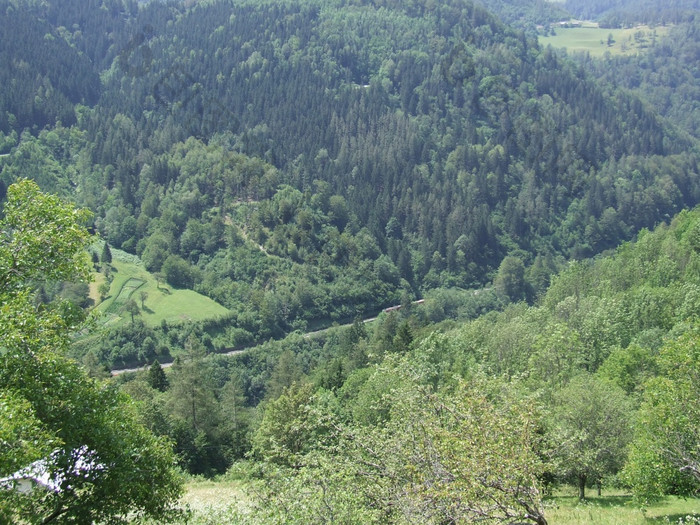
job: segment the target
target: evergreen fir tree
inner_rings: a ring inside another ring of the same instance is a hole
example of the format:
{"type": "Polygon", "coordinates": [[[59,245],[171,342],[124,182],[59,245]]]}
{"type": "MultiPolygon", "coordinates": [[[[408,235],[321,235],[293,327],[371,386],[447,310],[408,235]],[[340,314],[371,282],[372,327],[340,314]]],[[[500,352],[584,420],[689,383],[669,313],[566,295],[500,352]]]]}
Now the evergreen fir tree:
{"type": "Polygon", "coordinates": [[[169,382],[165,373],[163,369],[158,360],[155,360],[149,369],[148,374],[148,382],[151,387],[159,391],[163,392],[167,390],[169,386],[169,382]]]}
{"type": "Polygon", "coordinates": [[[112,262],[112,257],[111,250],[108,243],[106,242],[105,242],[101,255],[101,262],[104,264],[108,264],[112,262]]]}

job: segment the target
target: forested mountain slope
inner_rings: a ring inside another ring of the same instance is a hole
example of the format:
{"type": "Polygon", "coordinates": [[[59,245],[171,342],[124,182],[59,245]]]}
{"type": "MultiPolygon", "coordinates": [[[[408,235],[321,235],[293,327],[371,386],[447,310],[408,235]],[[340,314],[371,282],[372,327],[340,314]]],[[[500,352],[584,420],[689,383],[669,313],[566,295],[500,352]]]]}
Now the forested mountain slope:
{"type": "Polygon", "coordinates": [[[582,58],[586,68],[596,76],[616,86],[628,89],[652,105],[656,111],[696,137],[700,136],[700,72],[698,65],[700,21],[694,19],[671,28],[667,36],[652,42],[648,52],[631,56],[614,56],[601,61],[595,61],[582,58]]]}
{"type": "Polygon", "coordinates": [[[65,41],[55,27],[43,20],[38,19],[24,9],[9,7],[4,1],[0,6],[0,27],[4,28],[0,35],[0,78],[3,88],[0,98],[0,131],[7,132],[12,130],[20,131],[26,128],[37,130],[61,120],[67,126],[75,123],[74,103],[94,104],[99,97],[100,85],[98,74],[88,59],[65,41]]]}
{"type": "MultiPolygon", "coordinates": [[[[109,245],[128,251],[155,293],[190,287],[226,307],[221,317],[194,322],[141,323],[138,302],[130,300],[122,324],[76,335],[69,349],[68,330],[82,321],[88,288],[61,282],[21,280],[18,298],[6,291],[4,321],[17,342],[54,315],[66,325],[55,348],[45,348],[43,365],[20,344],[10,357],[33,366],[5,368],[18,392],[26,387],[16,371],[50,370],[57,349],[81,359],[93,376],[105,375],[104,366],[175,357],[167,373],[155,362],[146,374],[123,374],[113,382],[137,401],[138,420],[174,445],[180,467],[193,474],[217,475],[236,462],[255,499],[245,516],[226,515],[218,521],[264,523],[335,521],[378,523],[515,522],[547,524],[542,488],[546,481],[575,482],[583,499],[587,487],[615,482],[633,490],[641,502],[660,493],[698,494],[698,323],[700,312],[700,218],[696,206],[700,200],[697,136],[669,121],[685,104],[661,115],[631,91],[597,79],[588,70],[468,1],[216,0],[205,2],[31,1],[2,2],[3,43],[21,27],[31,37],[22,50],[10,41],[0,48],[10,86],[0,98],[0,198],[22,176],[95,212],[91,226],[106,240],[99,255],[92,245],[92,269],[114,274],[109,245]],[[314,327],[347,322],[352,324],[310,335],[314,327]],[[225,349],[247,347],[233,356],[208,355],[225,349]],[[372,325],[359,318],[381,312],[372,325]]],[[[16,266],[13,214],[3,234],[5,267],[16,266]]],[[[141,462],[140,452],[121,449],[118,457],[141,462]]],[[[40,192],[24,181],[34,197],[14,201],[31,205],[40,192]]],[[[90,391],[115,392],[90,379],[90,391]]],[[[31,344],[52,346],[54,341],[31,336],[31,344]]],[[[40,247],[30,243],[33,257],[45,261],[40,247]]],[[[10,398],[13,415],[26,405],[10,398]]],[[[45,399],[37,382],[31,399],[45,399]]],[[[44,443],[27,461],[44,457],[44,443]]],[[[68,445],[90,437],[81,430],[68,445]]]]}
{"type": "MultiPolygon", "coordinates": [[[[371,312],[436,287],[479,287],[489,283],[506,259],[521,283],[506,290],[507,300],[532,299],[562,259],[591,256],[699,201],[696,140],[678,131],[630,93],[599,84],[582,69],[469,2],[318,2],[205,2],[188,7],[176,2],[124,3],[88,2],[84,11],[67,1],[6,9],[53,28],[49,36],[69,47],[87,76],[99,73],[100,88],[82,95],[72,112],[78,124],[44,129],[22,134],[23,125],[15,118],[4,125],[3,186],[24,174],[37,178],[44,188],[70,195],[96,212],[96,228],[112,245],[142,256],[149,271],[165,273],[172,285],[193,287],[238,313],[222,342],[279,335],[318,319],[338,319],[371,312]]],[[[2,113],[18,111],[9,100],[2,113]]]]}
{"type": "Polygon", "coordinates": [[[140,400],[154,430],[175,439],[182,466],[197,474],[221,471],[231,460],[240,461],[232,475],[251,484],[253,506],[240,515],[233,505],[222,515],[246,523],[305,522],[315,516],[343,516],[398,524],[409,518],[436,524],[449,513],[468,523],[475,512],[491,518],[519,516],[526,523],[544,523],[552,508],[542,504],[544,483],[571,482],[578,486],[582,498],[596,483],[634,492],[639,504],[661,494],[698,495],[698,481],[689,468],[698,464],[698,317],[700,313],[700,210],[685,212],[653,231],[641,231],[637,242],[624,244],[609,256],[571,264],[556,277],[538,305],[517,304],[466,323],[429,325],[426,312],[436,307],[432,298],[422,306],[383,314],[371,325],[356,324],[312,338],[294,336],[230,358],[204,357],[200,347],[165,375],[157,365],[139,377],[119,377],[124,389],[140,400]],[[192,405],[208,414],[206,421],[193,419],[192,405]]]}
{"type": "MultiPolygon", "coordinates": [[[[644,179],[651,156],[685,154],[691,144],[675,138],[636,100],[620,93],[605,93],[573,68],[547,51],[537,53],[534,42],[504,27],[477,8],[443,5],[432,12],[348,6],[333,11],[296,6],[239,7],[226,24],[219,24],[231,11],[225,4],[217,3],[185,13],[163,36],[156,31],[149,44],[154,58],[148,73],[132,77],[116,68],[104,91],[110,98],[108,121],[118,112],[129,116],[140,136],[151,136],[159,128],[172,134],[206,136],[215,131],[232,133],[230,140],[247,154],[263,156],[281,168],[285,179],[304,192],[315,178],[329,181],[333,191],[344,196],[360,221],[383,243],[387,239],[386,224],[395,216],[403,235],[394,260],[407,250],[421,280],[435,251],[444,258],[449,272],[477,280],[515,246],[530,252],[547,249],[584,255],[605,246],[605,241],[585,237],[585,226],[594,227],[609,206],[624,217],[622,229],[653,225],[642,209],[626,209],[607,173],[639,171],[644,179]],[[562,224],[562,219],[599,184],[606,188],[583,223],[562,224]]],[[[94,158],[114,162],[119,145],[105,137],[95,145],[94,158]]],[[[136,192],[134,177],[116,170],[115,183],[122,183],[125,200],[133,199],[136,192]]],[[[672,213],[685,203],[667,194],[667,201],[653,204],[672,213]]],[[[680,195],[693,196],[694,189],[675,179],[680,195]]],[[[683,171],[693,170],[685,157],[676,159],[683,171]]]]}

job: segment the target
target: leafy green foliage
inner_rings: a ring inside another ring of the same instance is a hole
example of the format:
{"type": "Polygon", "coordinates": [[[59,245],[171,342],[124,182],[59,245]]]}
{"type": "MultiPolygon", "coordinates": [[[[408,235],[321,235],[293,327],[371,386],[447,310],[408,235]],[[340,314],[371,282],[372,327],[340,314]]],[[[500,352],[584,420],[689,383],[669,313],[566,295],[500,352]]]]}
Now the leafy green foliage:
{"type": "Polygon", "coordinates": [[[669,341],[662,349],[659,356],[660,374],[645,384],[643,402],[639,412],[634,441],[631,448],[631,457],[626,473],[636,495],[642,502],[668,492],[696,493],[700,482],[700,457],[698,453],[700,442],[700,414],[698,403],[700,392],[700,381],[697,375],[700,356],[697,325],[677,339],[669,341]]]}
{"type": "Polygon", "coordinates": [[[313,389],[309,383],[293,383],[276,399],[265,404],[263,418],[253,440],[253,452],[266,461],[277,463],[288,466],[298,466],[304,453],[317,443],[316,421],[312,419],[311,400],[313,389]]]}
{"type": "Polygon", "coordinates": [[[91,214],[85,210],[78,210],[54,196],[42,194],[35,182],[22,181],[8,188],[2,225],[0,252],[0,288],[6,294],[26,288],[35,282],[56,281],[87,280],[89,270],[87,254],[81,250],[89,238],[84,226],[91,214]]]}
{"type": "MultiPolygon", "coordinates": [[[[347,522],[362,519],[369,523],[405,523],[418,521],[428,523],[483,521],[492,523],[518,519],[534,523],[546,524],[536,480],[543,466],[535,453],[537,447],[536,418],[527,403],[508,398],[490,399],[480,390],[485,385],[460,383],[455,390],[438,394],[411,377],[417,371],[406,369],[407,362],[396,361],[375,371],[394,386],[381,398],[387,409],[387,418],[376,425],[342,423],[338,418],[335,397],[325,391],[309,397],[308,390],[294,405],[297,409],[284,410],[268,420],[268,411],[258,433],[261,446],[268,441],[272,421],[283,421],[294,433],[305,432],[303,441],[276,441],[276,446],[263,446],[272,453],[267,459],[288,466],[270,471],[268,492],[257,517],[271,523],[297,521],[313,522],[326,520],[347,522]]],[[[279,398],[281,409],[296,394],[279,398]]],[[[275,434],[292,440],[288,431],[280,431],[275,434]]]]}
{"type": "Polygon", "coordinates": [[[58,305],[33,306],[31,299],[33,286],[47,281],[85,279],[91,270],[86,248],[90,236],[81,223],[87,213],[40,192],[34,182],[22,181],[10,187],[0,227],[2,234],[0,241],[0,280],[4,284],[0,290],[0,378],[3,416],[14,416],[19,407],[24,407],[22,419],[10,425],[3,419],[2,428],[22,440],[25,428],[37,429],[36,443],[21,441],[8,450],[2,461],[0,476],[10,475],[17,466],[40,455],[50,476],[58,481],[60,489],[54,492],[37,489],[27,498],[14,499],[14,490],[2,490],[2,512],[9,512],[10,521],[76,522],[117,521],[129,513],[166,519],[173,514],[173,504],[180,492],[180,482],[173,469],[173,458],[167,442],[156,438],[141,426],[130,402],[114,390],[89,379],[78,365],[64,356],[73,319],[58,305]],[[85,451],[90,461],[84,458],[76,451],[85,451]],[[50,446],[51,457],[44,455],[50,446]],[[85,467],[86,460],[93,468],[85,467]]]}
{"type": "Polygon", "coordinates": [[[579,498],[584,499],[587,480],[594,481],[600,484],[605,476],[616,474],[621,468],[626,458],[626,447],[631,437],[631,426],[629,420],[633,408],[622,389],[613,384],[590,375],[579,375],[557,393],[549,418],[550,429],[548,433],[555,472],[560,476],[574,478],[579,489],[579,498]]]}
{"type": "Polygon", "coordinates": [[[0,418],[0,442],[2,446],[2,455],[0,459],[0,470],[3,474],[15,472],[35,461],[41,459],[51,452],[52,442],[51,435],[44,430],[42,423],[36,416],[30,403],[26,400],[9,391],[1,391],[0,408],[3,414],[0,418]]]}
{"type": "MultiPolygon", "coordinates": [[[[42,422],[37,418],[30,403],[13,392],[3,389],[0,393],[0,446],[2,450],[0,454],[0,477],[14,473],[43,458],[50,454],[53,446],[58,445],[57,439],[44,429],[42,422]]],[[[3,482],[2,491],[0,495],[0,520],[9,523],[18,516],[17,509],[31,509],[34,504],[33,498],[29,495],[7,490],[12,487],[12,482],[3,482]]]]}

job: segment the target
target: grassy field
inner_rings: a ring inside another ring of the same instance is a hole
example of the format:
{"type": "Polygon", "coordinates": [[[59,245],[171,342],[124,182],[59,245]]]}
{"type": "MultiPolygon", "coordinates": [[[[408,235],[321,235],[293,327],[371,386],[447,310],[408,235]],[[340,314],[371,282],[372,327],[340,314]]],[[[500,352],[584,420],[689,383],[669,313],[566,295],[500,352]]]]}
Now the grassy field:
{"type": "Polygon", "coordinates": [[[643,510],[636,506],[630,495],[612,492],[605,493],[599,498],[593,492],[582,504],[572,490],[568,493],[563,492],[547,500],[546,515],[548,522],[552,525],[582,525],[586,524],[615,525],[689,524],[700,523],[700,499],[685,499],[674,497],[667,497],[643,510]]]}
{"type": "Polygon", "coordinates": [[[201,480],[199,481],[191,481],[186,484],[185,493],[181,501],[182,507],[189,510],[190,514],[187,520],[187,525],[216,525],[226,523],[233,525],[242,521],[238,517],[248,515],[250,502],[248,495],[242,490],[240,481],[211,481],[201,480]]]}
{"type": "Polygon", "coordinates": [[[654,38],[659,39],[669,31],[669,26],[660,26],[652,29],[647,26],[642,26],[626,29],[605,29],[587,25],[581,27],[563,28],[555,28],[555,36],[540,36],[539,41],[542,46],[551,45],[556,48],[566,48],[569,53],[585,51],[596,57],[603,57],[607,51],[613,55],[628,54],[635,54],[643,51],[652,45],[654,38]],[[608,46],[608,38],[611,34],[613,38],[612,44],[608,46]]]}
{"type": "Polygon", "coordinates": [[[96,312],[101,314],[101,321],[106,325],[114,325],[130,320],[130,314],[124,311],[124,306],[129,299],[135,300],[141,310],[140,315],[145,323],[152,326],[159,324],[164,320],[171,322],[212,319],[228,314],[228,310],[214,301],[191,290],[173,288],[166,284],[158,282],[143,266],[139,259],[116,249],[112,249],[113,260],[111,265],[113,278],[108,296],[101,303],[97,291],[100,284],[106,280],[104,274],[97,273],[91,287],[91,295],[96,304],[96,312]],[[143,304],[141,299],[142,291],[146,294],[143,304]]]}
{"type": "MultiPolygon", "coordinates": [[[[606,491],[598,498],[593,490],[584,503],[579,502],[574,488],[567,490],[561,490],[554,496],[547,499],[545,515],[550,525],[654,525],[658,524],[695,525],[700,524],[700,500],[674,497],[667,497],[642,511],[633,501],[630,495],[613,491],[606,491]]],[[[181,503],[193,512],[192,523],[215,523],[217,519],[225,520],[241,514],[245,515],[250,505],[249,497],[243,489],[245,481],[193,481],[186,484],[186,492],[181,503]]]]}
{"type": "Polygon", "coordinates": [[[194,511],[201,511],[216,508],[224,508],[233,505],[240,506],[243,510],[247,507],[249,503],[247,494],[241,488],[241,482],[237,481],[217,481],[199,480],[197,481],[191,481],[186,484],[186,491],[181,501],[183,505],[187,506],[194,511]]]}

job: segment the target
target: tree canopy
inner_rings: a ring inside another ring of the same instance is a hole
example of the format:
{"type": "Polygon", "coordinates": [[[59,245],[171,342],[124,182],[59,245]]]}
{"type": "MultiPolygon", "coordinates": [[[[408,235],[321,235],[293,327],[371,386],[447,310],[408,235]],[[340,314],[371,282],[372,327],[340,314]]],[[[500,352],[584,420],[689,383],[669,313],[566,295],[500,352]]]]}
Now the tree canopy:
{"type": "Polygon", "coordinates": [[[660,496],[671,491],[686,494],[696,494],[700,488],[700,385],[698,374],[700,367],[700,334],[697,325],[685,334],[668,342],[661,350],[659,361],[661,372],[645,384],[643,402],[638,415],[634,441],[631,447],[631,455],[626,474],[637,495],[643,502],[660,496]]]}
{"type": "Polygon", "coordinates": [[[155,437],[142,426],[131,402],[113,388],[90,379],[77,364],[65,356],[75,316],[68,315],[60,303],[34,305],[32,298],[36,286],[44,282],[87,279],[89,269],[86,243],[91,239],[84,225],[87,213],[41,192],[35,183],[24,180],[10,186],[0,222],[0,312],[0,398],[2,402],[2,442],[13,444],[0,455],[0,477],[8,476],[38,460],[53,484],[51,489],[38,488],[25,495],[17,494],[11,483],[0,490],[0,508],[4,520],[49,523],[97,522],[126,520],[128,515],[143,515],[165,520],[174,514],[174,504],[180,493],[180,481],[174,470],[174,457],[167,441],[155,437]],[[34,439],[26,439],[29,428],[37,433],[34,439]],[[11,422],[10,417],[18,413],[23,414],[19,421],[11,422]]]}
{"type": "Polygon", "coordinates": [[[169,520],[179,489],[172,463],[195,475],[215,476],[241,460],[253,465],[252,484],[263,498],[248,517],[258,522],[543,522],[542,481],[575,481],[582,497],[591,483],[625,482],[641,499],[664,493],[697,493],[696,329],[700,312],[700,211],[682,211],[700,203],[697,64],[698,21],[686,19],[686,0],[659,7],[657,0],[619,1],[586,0],[569,6],[614,24],[668,17],[682,23],[637,56],[595,60],[540,46],[531,31],[562,13],[542,0],[391,0],[33,1],[0,0],[0,321],[0,480],[31,467],[50,471],[49,488],[24,495],[1,486],[0,521],[112,522],[143,516],[159,522],[169,520]],[[174,358],[174,365],[99,382],[85,376],[69,355],[95,374],[174,358]],[[197,293],[221,307],[192,322],[181,298],[197,293]],[[87,225],[103,238],[91,248],[100,287],[88,288],[87,225]],[[96,291],[103,300],[99,335],[82,324],[96,291]],[[74,199],[86,212],[41,191],[74,199]]]}

